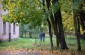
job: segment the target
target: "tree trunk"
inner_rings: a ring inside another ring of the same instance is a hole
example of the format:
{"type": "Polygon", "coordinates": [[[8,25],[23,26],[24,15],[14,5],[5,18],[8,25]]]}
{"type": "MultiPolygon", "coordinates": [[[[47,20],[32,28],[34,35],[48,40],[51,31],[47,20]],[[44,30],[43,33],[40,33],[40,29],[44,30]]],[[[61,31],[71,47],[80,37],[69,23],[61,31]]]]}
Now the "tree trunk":
{"type": "Polygon", "coordinates": [[[80,38],[79,39],[80,33],[80,26],[78,22],[77,13],[76,15],[75,11],[73,11],[74,17],[74,21],[75,33],[77,40],[78,47],[78,51],[81,51],[80,38]]]}
{"type": "Polygon", "coordinates": [[[52,0],[46,0],[48,11],[50,7],[50,1],[52,0]]]}
{"type": "MultiPolygon", "coordinates": [[[[53,49],[53,43],[52,36],[53,38],[51,28],[51,24],[49,20],[49,18],[45,19],[47,20],[49,29],[49,33],[51,46],[51,49],[53,49]]],[[[50,0],[46,0],[47,4],[47,7],[49,11],[50,1],[50,0]]],[[[45,0],[43,0],[43,6],[45,6],[45,0]]],[[[45,8],[44,11],[45,13],[45,8]]]]}
{"type": "MultiPolygon", "coordinates": [[[[67,45],[66,45],[65,37],[64,37],[64,31],[63,31],[62,18],[61,18],[61,12],[60,12],[60,9],[58,11],[56,11],[56,13],[53,14],[55,15],[54,17],[51,17],[51,20],[53,25],[53,29],[54,29],[54,31],[56,34],[57,37],[56,38],[57,39],[57,42],[56,42],[59,45],[59,41],[61,45],[61,49],[68,49],[67,45]],[[57,24],[58,24],[58,27],[57,27],[57,24]],[[57,24],[55,22],[57,22],[57,24]],[[58,32],[60,33],[58,34],[58,32]],[[56,19],[56,21],[55,20],[56,19]],[[57,29],[59,29],[57,30],[57,29]],[[58,41],[58,40],[60,40],[58,41]],[[56,30],[55,29],[56,29],[56,30]],[[59,30],[59,31],[58,31],[59,30]]],[[[47,6],[49,11],[49,7],[50,7],[50,0],[46,0],[47,3],[47,6]]],[[[59,3],[58,0],[52,0],[52,3],[55,4],[56,2],[59,3]]]]}
{"type": "MultiPolygon", "coordinates": [[[[55,23],[55,17],[54,19],[53,14],[51,14],[50,19],[51,17],[51,22],[53,26],[54,31],[56,38],[56,46],[59,47],[58,35],[57,25],[56,24],[58,23],[55,23]]],[[[48,11],[50,7],[50,0],[46,0],[48,11]]]]}
{"type": "MultiPolygon", "coordinates": [[[[85,29],[85,12],[82,10],[80,12],[80,22],[83,32],[85,29]]],[[[81,9],[83,8],[79,8],[81,9]]]]}
{"type": "Polygon", "coordinates": [[[68,49],[65,39],[63,27],[61,14],[60,8],[57,12],[57,15],[56,13],[58,20],[57,19],[59,31],[59,37],[61,41],[60,40],[61,45],[61,49],[64,49],[62,50],[67,49],[68,49]]]}
{"type": "Polygon", "coordinates": [[[47,20],[49,28],[49,35],[50,37],[51,49],[53,49],[53,43],[52,36],[53,38],[51,28],[51,24],[48,18],[47,19],[47,20]]]}
{"type": "Polygon", "coordinates": [[[11,40],[11,24],[9,22],[9,43],[11,40]]]}
{"type": "Polygon", "coordinates": [[[29,38],[32,38],[32,32],[30,28],[29,34],[29,38]]]}
{"type": "Polygon", "coordinates": [[[51,16],[51,22],[53,26],[54,33],[56,37],[56,46],[59,47],[59,39],[58,36],[59,38],[58,34],[58,30],[57,27],[58,29],[57,24],[55,18],[56,17],[53,17],[52,13],[51,16]]]}
{"type": "MultiPolygon", "coordinates": [[[[63,49],[68,49],[67,45],[65,40],[63,27],[61,14],[60,8],[59,8],[54,15],[55,15],[55,18],[57,22],[58,26],[57,29],[58,27],[58,32],[59,32],[58,36],[59,42],[61,46],[61,49],[65,50],[63,49]]],[[[55,4],[57,2],[59,6],[59,0],[52,0],[52,3],[55,4]]]]}

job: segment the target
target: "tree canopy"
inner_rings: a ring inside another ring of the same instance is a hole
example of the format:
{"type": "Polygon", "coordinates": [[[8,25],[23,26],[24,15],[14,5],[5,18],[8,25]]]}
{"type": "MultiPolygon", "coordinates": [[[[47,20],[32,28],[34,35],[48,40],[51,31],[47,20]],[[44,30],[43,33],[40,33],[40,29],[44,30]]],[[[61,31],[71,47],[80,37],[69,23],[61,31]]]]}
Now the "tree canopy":
{"type": "Polygon", "coordinates": [[[8,14],[4,16],[2,16],[4,21],[15,22],[22,22],[20,23],[28,24],[29,23],[32,28],[34,25],[34,27],[38,25],[41,25],[42,24],[42,20],[45,20],[43,14],[43,9],[41,1],[35,0],[3,0],[3,6],[4,10],[8,10],[8,14]]]}

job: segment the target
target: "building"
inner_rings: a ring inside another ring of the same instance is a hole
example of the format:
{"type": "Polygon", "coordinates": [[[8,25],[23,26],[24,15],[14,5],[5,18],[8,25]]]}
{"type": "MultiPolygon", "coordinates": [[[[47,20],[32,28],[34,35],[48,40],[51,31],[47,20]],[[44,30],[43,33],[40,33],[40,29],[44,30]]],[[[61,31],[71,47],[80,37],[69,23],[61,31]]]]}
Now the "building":
{"type": "Polygon", "coordinates": [[[0,41],[12,39],[19,38],[19,26],[16,25],[16,23],[11,23],[11,24],[7,22],[3,22],[2,18],[1,17],[2,14],[5,14],[3,15],[7,14],[7,11],[4,11],[2,8],[1,0],[0,1],[0,41]]]}

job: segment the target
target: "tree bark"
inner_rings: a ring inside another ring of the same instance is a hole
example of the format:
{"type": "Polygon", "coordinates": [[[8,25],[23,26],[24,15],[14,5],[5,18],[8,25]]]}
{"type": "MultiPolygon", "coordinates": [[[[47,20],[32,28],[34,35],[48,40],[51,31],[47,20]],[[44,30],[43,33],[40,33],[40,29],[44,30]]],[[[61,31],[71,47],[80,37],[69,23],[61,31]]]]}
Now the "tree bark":
{"type": "MultiPolygon", "coordinates": [[[[49,29],[49,33],[51,46],[51,49],[53,49],[53,40],[52,39],[53,35],[51,29],[51,23],[49,19],[50,18],[45,19],[47,20],[49,29]]],[[[48,3],[47,2],[48,6],[47,6],[49,10],[50,0],[46,0],[48,3]]],[[[45,0],[44,0],[43,1],[43,8],[45,5],[45,0]]],[[[44,11],[45,13],[45,8],[44,11]]]]}
{"type": "Polygon", "coordinates": [[[57,14],[56,14],[58,19],[57,19],[59,31],[59,35],[61,47],[61,49],[65,50],[63,49],[68,49],[65,39],[63,27],[61,14],[60,8],[57,12],[57,14]]]}
{"type": "MultiPolygon", "coordinates": [[[[85,29],[85,13],[82,9],[80,12],[80,22],[83,32],[85,29]]],[[[81,8],[80,7],[80,9],[81,9],[81,8]]]]}
{"type": "Polygon", "coordinates": [[[58,36],[59,38],[58,34],[58,30],[57,27],[58,29],[57,24],[55,18],[53,16],[52,14],[50,20],[51,18],[51,22],[53,26],[54,33],[56,37],[56,46],[59,47],[59,39],[58,36]]]}
{"type": "MultiPolygon", "coordinates": [[[[57,22],[58,28],[57,26],[58,32],[58,39],[61,46],[61,49],[65,50],[63,49],[68,49],[65,39],[63,27],[61,14],[60,8],[57,8],[59,9],[55,12],[57,13],[54,13],[56,22],[57,22]]],[[[59,1],[57,0],[52,0],[53,5],[54,4],[57,2],[59,6],[59,1]]],[[[56,23],[55,22],[55,24],[56,24],[56,23]]]]}
{"type": "MultiPolygon", "coordinates": [[[[56,43],[58,44],[57,46],[59,46],[59,44],[60,42],[61,48],[61,49],[65,50],[63,49],[68,49],[68,47],[67,47],[64,35],[64,32],[62,23],[62,19],[60,9],[58,11],[57,10],[55,14],[54,12],[54,18],[51,14],[51,21],[53,26],[54,32],[56,35],[56,41],[57,39],[56,43]],[[57,26],[58,23],[58,28],[57,26]],[[56,21],[55,22],[55,20],[56,20],[56,21]]],[[[48,9],[49,11],[50,3],[49,1],[51,0],[46,0],[48,9]]],[[[58,0],[52,0],[52,3],[55,4],[56,2],[59,3],[58,0]]]]}
{"type": "Polygon", "coordinates": [[[47,20],[49,28],[49,35],[50,37],[51,49],[53,49],[53,43],[52,36],[53,38],[51,28],[51,24],[48,18],[47,19],[47,20]]]}
{"type": "Polygon", "coordinates": [[[11,40],[11,24],[9,22],[9,43],[11,40]]]}
{"type": "Polygon", "coordinates": [[[74,21],[75,33],[77,40],[78,47],[78,51],[81,51],[80,38],[79,39],[80,33],[80,26],[78,22],[77,13],[76,15],[75,11],[73,11],[74,19],[74,21]]]}
{"type": "MultiPolygon", "coordinates": [[[[56,46],[59,47],[58,35],[57,25],[55,24],[58,24],[54,22],[56,22],[54,16],[53,18],[53,14],[51,14],[50,18],[51,20],[51,24],[52,22],[54,32],[56,37],[56,46]]],[[[50,7],[50,0],[46,0],[48,11],[50,7]]]]}

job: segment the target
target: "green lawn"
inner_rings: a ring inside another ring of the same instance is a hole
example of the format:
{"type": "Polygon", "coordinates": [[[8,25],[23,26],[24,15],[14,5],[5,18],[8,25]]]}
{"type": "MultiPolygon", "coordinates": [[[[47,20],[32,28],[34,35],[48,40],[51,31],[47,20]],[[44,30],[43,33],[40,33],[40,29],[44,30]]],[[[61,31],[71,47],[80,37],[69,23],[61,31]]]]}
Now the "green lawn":
{"type": "MultiPolygon", "coordinates": [[[[75,36],[73,37],[66,37],[66,41],[68,46],[71,50],[77,50],[77,41],[75,36]]],[[[80,40],[82,51],[84,49],[85,51],[85,46],[84,48],[85,44],[85,40],[81,39],[80,40]]]]}
{"type": "MultiPolygon", "coordinates": [[[[48,38],[45,39],[45,42],[40,42],[40,40],[38,39],[34,40],[36,39],[23,38],[19,38],[19,39],[9,42],[6,42],[0,43],[0,49],[31,49],[35,48],[39,49],[37,48],[42,49],[40,48],[46,49],[50,49],[50,39],[48,38]],[[36,44],[35,45],[35,43],[36,43],[36,44]],[[41,44],[40,45],[40,43],[41,43],[41,44]]],[[[77,43],[75,38],[71,37],[66,37],[66,41],[68,46],[71,50],[77,50],[77,43]]],[[[85,44],[85,42],[84,44],[85,40],[81,40],[81,43],[82,49],[85,49],[85,46],[84,48],[85,44]]],[[[54,47],[56,47],[55,38],[53,38],[54,47]]]]}
{"type": "Polygon", "coordinates": [[[26,48],[26,49],[33,49],[33,48],[42,48],[42,46],[45,47],[47,46],[47,48],[50,48],[50,41],[49,41],[49,38],[46,38],[46,41],[45,42],[40,42],[40,40],[39,39],[36,39],[36,40],[35,39],[29,39],[29,38],[19,38],[19,39],[10,42],[3,42],[3,43],[0,43],[0,49],[22,49],[22,48],[26,48]],[[37,43],[35,44],[35,43],[37,43]],[[40,44],[41,43],[41,44],[40,44]],[[49,47],[48,47],[49,46],[49,47]]]}

